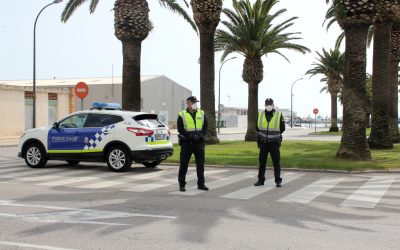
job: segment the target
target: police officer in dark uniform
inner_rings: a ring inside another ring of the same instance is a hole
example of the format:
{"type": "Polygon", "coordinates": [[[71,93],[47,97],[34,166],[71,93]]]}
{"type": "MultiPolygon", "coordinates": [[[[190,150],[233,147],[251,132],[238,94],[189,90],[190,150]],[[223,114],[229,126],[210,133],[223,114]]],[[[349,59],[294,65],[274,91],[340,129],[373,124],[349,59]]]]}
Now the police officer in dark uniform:
{"type": "Polygon", "coordinates": [[[282,134],[285,130],[285,125],[283,117],[281,113],[275,110],[274,103],[270,97],[265,100],[265,111],[259,112],[256,128],[258,132],[258,139],[257,143],[260,150],[259,153],[259,165],[258,180],[253,186],[259,186],[264,185],[265,179],[265,175],[268,153],[270,153],[273,164],[276,187],[281,187],[282,179],[280,175],[281,174],[280,157],[280,147],[282,139],[282,134]]]}
{"type": "Polygon", "coordinates": [[[204,172],[205,150],[204,138],[207,132],[208,124],[206,117],[203,110],[198,109],[197,104],[199,102],[195,96],[191,96],[187,98],[187,108],[178,113],[177,128],[179,133],[178,137],[181,148],[180,159],[180,163],[178,179],[180,189],[181,193],[186,191],[185,184],[186,186],[186,176],[190,159],[193,153],[195,157],[197,174],[198,182],[197,180],[198,189],[208,191],[209,189],[205,184],[204,172]]]}

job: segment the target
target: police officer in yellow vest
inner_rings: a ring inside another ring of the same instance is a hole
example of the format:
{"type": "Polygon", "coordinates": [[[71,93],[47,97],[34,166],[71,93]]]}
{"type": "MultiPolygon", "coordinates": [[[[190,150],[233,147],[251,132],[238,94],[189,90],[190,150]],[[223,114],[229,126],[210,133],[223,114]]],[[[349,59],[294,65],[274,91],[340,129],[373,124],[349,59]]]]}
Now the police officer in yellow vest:
{"type": "Polygon", "coordinates": [[[181,148],[179,173],[178,178],[181,193],[186,191],[185,187],[186,183],[185,177],[186,177],[189,162],[192,154],[195,156],[197,175],[198,181],[197,180],[198,189],[208,191],[208,187],[205,184],[204,172],[205,150],[204,138],[207,132],[208,124],[204,111],[198,109],[197,104],[199,102],[195,96],[191,96],[187,98],[187,109],[179,112],[177,122],[177,128],[179,133],[178,137],[181,148]]]}
{"type": "Polygon", "coordinates": [[[282,179],[280,175],[281,171],[280,162],[280,147],[282,139],[282,134],[285,130],[285,125],[283,117],[281,113],[275,110],[273,101],[270,97],[265,100],[265,111],[259,112],[256,128],[258,132],[258,145],[260,150],[259,155],[259,165],[258,180],[253,186],[259,186],[264,185],[265,179],[265,175],[268,153],[270,153],[273,164],[276,187],[281,187],[282,179]]]}

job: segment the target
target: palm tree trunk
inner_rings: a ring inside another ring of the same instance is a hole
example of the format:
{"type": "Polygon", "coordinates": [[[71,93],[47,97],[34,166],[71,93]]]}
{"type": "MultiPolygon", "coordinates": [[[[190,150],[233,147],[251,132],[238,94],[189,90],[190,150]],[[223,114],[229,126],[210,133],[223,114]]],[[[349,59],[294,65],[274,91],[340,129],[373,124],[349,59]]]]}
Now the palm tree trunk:
{"type": "Polygon", "coordinates": [[[208,129],[205,140],[207,144],[214,144],[219,143],[219,139],[217,137],[216,128],[215,105],[215,76],[214,53],[214,39],[215,29],[211,30],[207,29],[200,29],[200,84],[200,93],[201,107],[205,112],[207,116],[208,124],[208,129]]]}
{"type": "Polygon", "coordinates": [[[141,40],[130,40],[128,41],[122,41],[123,55],[123,65],[122,88],[122,107],[124,110],[139,111],[141,110],[141,81],[140,77],[141,65],[140,63],[141,59],[141,40]]]}
{"type": "Polygon", "coordinates": [[[331,125],[329,131],[330,132],[338,132],[339,130],[337,124],[337,93],[331,93],[331,125]]]}
{"type": "Polygon", "coordinates": [[[392,23],[385,21],[380,22],[378,21],[374,23],[374,41],[373,64],[372,89],[372,109],[371,132],[368,142],[371,148],[393,148],[393,145],[390,134],[389,122],[390,98],[388,98],[390,95],[390,53],[391,43],[390,45],[391,37],[392,23]]]}
{"type": "Polygon", "coordinates": [[[390,83],[391,81],[390,96],[391,103],[390,108],[390,124],[392,143],[400,143],[400,138],[398,124],[398,116],[399,118],[398,109],[398,83],[399,85],[398,78],[399,74],[398,73],[398,68],[400,61],[400,22],[395,22],[392,28],[391,45],[391,76],[390,83]]]}
{"type": "Polygon", "coordinates": [[[391,76],[390,85],[391,83],[390,90],[390,126],[391,138],[393,143],[400,143],[400,138],[398,122],[398,71],[399,61],[393,60],[391,62],[391,76]]]}
{"type": "Polygon", "coordinates": [[[247,123],[247,131],[245,137],[245,141],[256,141],[257,139],[256,122],[258,115],[258,84],[252,83],[248,83],[248,102],[247,123]]]}
{"type": "Polygon", "coordinates": [[[360,160],[371,160],[371,155],[366,138],[365,117],[366,110],[365,109],[367,101],[366,98],[366,42],[369,25],[365,24],[359,24],[355,25],[350,25],[345,28],[346,43],[345,56],[345,67],[343,89],[343,134],[340,146],[337,152],[337,157],[342,158],[360,160]]]}

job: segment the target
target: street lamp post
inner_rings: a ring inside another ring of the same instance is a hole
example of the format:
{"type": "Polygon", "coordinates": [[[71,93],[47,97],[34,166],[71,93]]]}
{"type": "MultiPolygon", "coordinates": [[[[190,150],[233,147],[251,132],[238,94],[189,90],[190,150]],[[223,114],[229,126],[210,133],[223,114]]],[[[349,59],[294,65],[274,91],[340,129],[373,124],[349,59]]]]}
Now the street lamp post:
{"type": "Polygon", "coordinates": [[[221,65],[219,71],[219,76],[218,93],[218,120],[217,124],[218,128],[218,133],[220,133],[220,125],[221,127],[220,120],[221,116],[220,105],[220,98],[221,90],[220,92],[221,75],[221,71],[222,67],[227,61],[235,59],[237,57],[234,57],[230,58],[224,61],[221,65]]]}
{"type": "Polygon", "coordinates": [[[54,0],[52,3],[48,4],[42,8],[36,17],[34,24],[33,44],[33,128],[37,127],[36,126],[36,25],[39,17],[42,12],[48,7],[54,4],[60,3],[64,0],[54,0]]]}
{"type": "Polygon", "coordinates": [[[292,91],[293,93],[293,87],[296,82],[303,79],[304,78],[300,78],[296,80],[292,83],[291,88],[291,121],[290,119],[291,128],[293,128],[293,96],[292,91]]]}

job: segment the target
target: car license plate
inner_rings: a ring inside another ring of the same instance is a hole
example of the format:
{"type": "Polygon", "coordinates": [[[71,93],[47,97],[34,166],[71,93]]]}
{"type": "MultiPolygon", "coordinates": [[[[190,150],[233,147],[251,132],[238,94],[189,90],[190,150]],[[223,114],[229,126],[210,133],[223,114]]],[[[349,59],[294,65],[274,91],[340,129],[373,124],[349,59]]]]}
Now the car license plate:
{"type": "Polygon", "coordinates": [[[155,134],[155,139],[158,140],[165,140],[166,136],[163,134],[155,134]]]}

